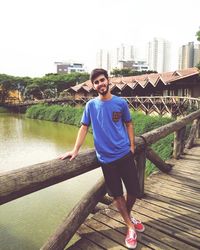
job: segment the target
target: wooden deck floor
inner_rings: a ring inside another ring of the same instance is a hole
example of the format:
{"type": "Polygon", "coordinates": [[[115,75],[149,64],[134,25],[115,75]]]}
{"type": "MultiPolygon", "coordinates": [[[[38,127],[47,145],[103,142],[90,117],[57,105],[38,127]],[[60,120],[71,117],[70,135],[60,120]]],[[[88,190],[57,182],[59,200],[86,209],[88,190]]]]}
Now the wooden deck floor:
{"type": "MultiPolygon", "coordinates": [[[[188,150],[186,154],[182,156],[180,160],[170,160],[169,162],[175,164],[172,171],[168,174],[161,173],[155,174],[146,180],[145,185],[145,196],[142,200],[138,200],[134,206],[133,215],[144,222],[146,229],[144,233],[138,233],[138,245],[136,249],[176,249],[185,250],[200,249],[200,139],[194,148],[188,150]]],[[[126,228],[120,215],[113,204],[106,209],[100,211],[91,218],[86,220],[84,224],[80,227],[79,232],[81,239],[68,249],[80,249],[89,250],[110,249],[114,250],[127,249],[124,245],[124,240],[126,232],[126,228]]]]}

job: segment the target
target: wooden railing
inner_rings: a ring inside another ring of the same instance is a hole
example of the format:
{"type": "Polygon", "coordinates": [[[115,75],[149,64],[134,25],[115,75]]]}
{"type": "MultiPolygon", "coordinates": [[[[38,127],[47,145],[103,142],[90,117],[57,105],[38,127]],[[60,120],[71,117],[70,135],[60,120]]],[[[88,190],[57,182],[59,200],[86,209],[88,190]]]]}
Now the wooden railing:
{"type": "MultiPolygon", "coordinates": [[[[198,98],[187,97],[177,96],[134,96],[132,97],[123,97],[128,103],[130,108],[132,108],[137,111],[137,110],[142,111],[147,114],[156,113],[162,116],[168,113],[173,116],[183,116],[187,113],[188,109],[192,110],[196,110],[200,108],[200,99],[198,98]]],[[[62,104],[62,105],[66,103],[74,106],[78,104],[85,105],[87,101],[93,97],[79,97],[75,98],[70,96],[63,98],[56,98],[40,100],[15,103],[7,103],[6,106],[15,109],[26,108],[29,106],[37,104],[62,104]]]]}
{"type": "MultiPolygon", "coordinates": [[[[73,161],[57,159],[7,172],[2,172],[0,175],[0,205],[39,190],[74,177],[92,170],[100,166],[96,158],[94,149],[80,153],[73,161]]],[[[172,133],[174,133],[174,146],[173,154],[175,158],[179,158],[185,147],[188,148],[192,147],[195,138],[200,136],[200,109],[183,118],[151,131],[143,134],[142,136],[136,137],[136,144],[135,159],[138,173],[140,189],[140,197],[144,196],[144,182],[146,158],[155,164],[161,171],[168,172],[172,169],[172,165],[165,163],[150,147],[150,145],[172,133]],[[185,142],[185,126],[192,123],[190,134],[185,142]]],[[[106,193],[104,182],[102,178],[95,187],[92,188],[90,192],[85,195],[65,219],[55,232],[42,247],[43,250],[50,249],[64,249],[64,248],[80,226],[91,212],[93,211],[96,205],[106,193]]]]}

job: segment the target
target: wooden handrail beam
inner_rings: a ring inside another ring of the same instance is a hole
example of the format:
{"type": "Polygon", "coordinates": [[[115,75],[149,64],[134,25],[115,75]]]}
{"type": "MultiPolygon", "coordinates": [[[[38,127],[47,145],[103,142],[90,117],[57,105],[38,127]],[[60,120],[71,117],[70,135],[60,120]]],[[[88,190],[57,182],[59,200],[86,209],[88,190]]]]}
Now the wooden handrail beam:
{"type": "Polygon", "coordinates": [[[41,163],[11,171],[0,173],[0,205],[15,199],[26,195],[44,188],[58,183],[79,175],[92,170],[99,166],[94,149],[79,154],[74,160],[70,162],[69,159],[63,160],[58,159],[41,163]]]}
{"type": "Polygon", "coordinates": [[[200,117],[200,110],[198,110],[194,112],[181,119],[177,121],[172,122],[163,126],[146,133],[145,132],[142,136],[145,138],[147,145],[150,145],[154,143],[172,133],[182,128],[193,121],[194,120],[200,117]]]}

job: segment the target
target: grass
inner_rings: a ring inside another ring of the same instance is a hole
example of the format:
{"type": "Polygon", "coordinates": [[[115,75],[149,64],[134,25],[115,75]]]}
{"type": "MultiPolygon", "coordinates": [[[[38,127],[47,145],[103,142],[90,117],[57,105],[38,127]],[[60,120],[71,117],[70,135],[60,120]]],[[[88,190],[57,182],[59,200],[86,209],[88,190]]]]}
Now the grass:
{"type": "MultiPolygon", "coordinates": [[[[37,105],[32,105],[26,112],[26,117],[34,119],[39,119],[63,123],[73,125],[80,127],[80,123],[83,111],[83,107],[75,107],[67,106],[53,105],[49,106],[48,104],[41,104],[37,105]]],[[[173,121],[171,118],[166,118],[158,116],[148,116],[138,112],[131,111],[131,115],[134,126],[135,135],[137,136],[157,128],[173,121]]],[[[169,159],[172,153],[173,133],[152,145],[152,147],[157,154],[164,160],[169,159]]],[[[156,170],[156,166],[149,161],[147,161],[146,168],[146,176],[150,175],[150,174],[156,170]]],[[[92,132],[91,127],[89,132],[92,132]]]]}

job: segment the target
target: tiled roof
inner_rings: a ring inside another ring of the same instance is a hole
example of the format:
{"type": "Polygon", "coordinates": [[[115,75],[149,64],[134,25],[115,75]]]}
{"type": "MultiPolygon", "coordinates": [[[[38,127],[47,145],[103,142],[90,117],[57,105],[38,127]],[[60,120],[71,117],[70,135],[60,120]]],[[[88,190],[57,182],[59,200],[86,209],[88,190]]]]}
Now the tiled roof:
{"type": "MultiPolygon", "coordinates": [[[[155,73],[141,75],[137,76],[117,77],[111,77],[110,80],[110,86],[111,90],[115,88],[117,88],[120,90],[124,89],[125,87],[129,87],[133,89],[139,85],[143,88],[145,88],[148,84],[152,84],[153,87],[157,87],[156,86],[160,81],[164,83],[162,84],[168,85],[172,84],[175,81],[199,74],[199,73],[198,69],[194,67],[195,68],[190,68],[182,70],[177,70],[173,72],[155,73]]],[[[85,91],[90,92],[93,88],[93,86],[90,80],[88,80],[85,82],[77,85],[70,88],[69,90],[73,90],[73,91],[77,92],[82,89],[87,90],[85,91]]]]}

